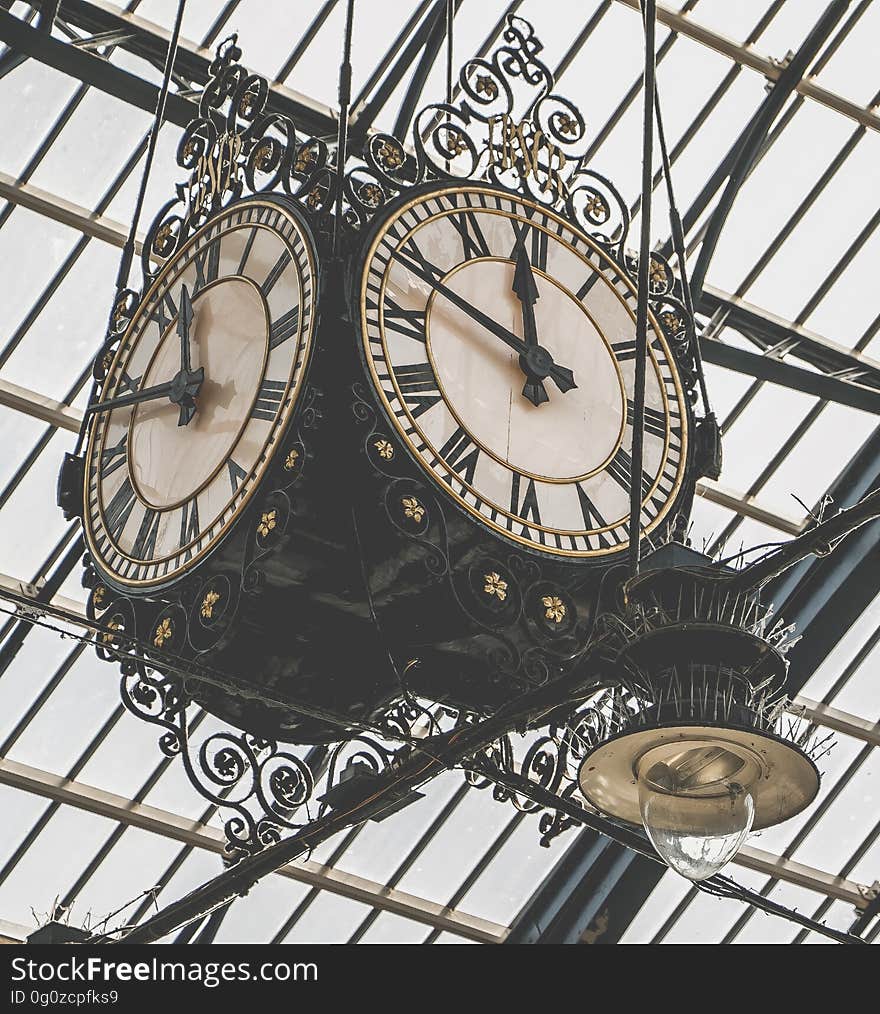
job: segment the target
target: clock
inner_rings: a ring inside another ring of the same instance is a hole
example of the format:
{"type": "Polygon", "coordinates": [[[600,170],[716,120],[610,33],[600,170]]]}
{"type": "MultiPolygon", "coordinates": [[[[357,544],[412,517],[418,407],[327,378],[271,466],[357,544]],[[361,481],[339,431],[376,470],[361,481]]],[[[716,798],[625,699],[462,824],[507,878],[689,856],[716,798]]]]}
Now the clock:
{"type": "MultiPolygon", "coordinates": [[[[550,209],[487,184],[465,183],[430,187],[398,201],[373,230],[367,242],[355,293],[362,351],[379,405],[424,475],[471,518],[506,541],[555,558],[610,558],[627,548],[632,470],[636,289],[626,272],[601,246],[550,209]]],[[[669,518],[684,493],[689,456],[690,411],[676,361],[660,322],[648,314],[649,352],[645,396],[641,534],[647,537],[669,518]]]]}
{"type": "Polygon", "coordinates": [[[87,409],[93,418],[86,452],[84,529],[94,563],[109,584],[130,593],[149,593],[177,581],[219,546],[251,500],[280,447],[299,400],[312,349],[318,292],[315,244],[303,215],[289,202],[263,198],[238,201],[204,224],[163,266],[139,306],[111,361],[99,398],[87,409]]]}

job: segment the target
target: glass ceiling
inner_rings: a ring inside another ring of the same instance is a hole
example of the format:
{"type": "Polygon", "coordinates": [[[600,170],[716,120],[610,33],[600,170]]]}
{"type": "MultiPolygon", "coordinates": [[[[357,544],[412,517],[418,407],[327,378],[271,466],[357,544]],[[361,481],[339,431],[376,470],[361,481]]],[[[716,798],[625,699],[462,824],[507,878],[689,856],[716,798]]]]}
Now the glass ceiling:
{"type": "MultiPolygon", "coordinates": [[[[0,64],[0,588],[55,578],[57,601],[73,609],[84,600],[77,559],[64,559],[76,533],[55,506],[54,484],[62,454],[73,446],[91,357],[103,335],[121,246],[132,215],[151,115],[32,57],[12,66],[6,51],[0,64]]],[[[28,930],[58,903],[70,909],[70,922],[92,924],[157,885],[162,906],[220,872],[219,834],[223,821],[190,787],[178,765],[161,762],[154,730],[123,711],[112,670],[80,643],[0,614],[0,804],[0,921],[28,930]],[[123,805],[132,800],[146,809],[142,823],[131,827],[123,805]],[[183,822],[206,825],[194,839],[179,830],[183,822]],[[110,793],[99,807],[85,789],[110,793]],[[63,778],[84,791],[58,793],[63,778]]],[[[812,72],[790,96],[732,210],[705,283],[723,308],[701,314],[707,339],[819,373],[797,356],[796,340],[808,334],[870,371],[880,369],[880,301],[876,282],[880,251],[880,123],[876,58],[880,3],[853,3],[821,50],[812,72]],[[774,346],[748,330],[728,307],[738,299],[785,328],[791,340],[774,346]]],[[[389,819],[345,832],[308,857],[323,870],[318,880],[274,874],[228,908],[217,941],[459,942],[502,938],[576,834],[541,849],[536,817],[522,815],[451,772],[433,782],[422,799],[389,819]],[[394,902],[365,903],[352,878],[393,889],[394,902]],[[435,918],[447,906],[459,931],[435,918]]],[[[690,534],[695,547],[728,552],[792,537],[877,427],[874,413],[709,363],[706,382],[725,436],[721,480],[701,483],[690,534]]],[[[660,5],[658,79],[679,207],[687,212],[754,115],[771,85],[827,7],[821,0],[690,0],[682,8],[660,5]]],[[[462,0],[455,19],[455,64],[489,47],[506,9],[531,20],[545,45],[543,57],[587,119],[592,166],[610,178],[635,208],[640,181],[642,37],[637,2],[556,0],[549,18],[546,3],[462,0]]],[[[181,38],[194,50],[237,30],[245,64],[285,88],[334,109],[345,4],[305,0],[188,0],[181,38]],[[292,66],[290,58],[316,17],[320,26],[292,66]]],[[[824,764],[821,796],[802,816],[749,840],[762,850],[867,888],[880,879],[880,754],[872,742],[843,732],[824,764]]],[[[666,872],[621,937],[624,942],[827,942],[825,938],[731,900],[712,898],[666,872]]],[[[860,615],[798,693],[873,724],[879,719],[880,596],[860,615]]],[[[354,116],[365,108],[406,42],[436,7],[427,2],[356,0],[354,116]]],[[[156,84],[162,71],[130,51],[130,37],[93,38],[82,13],[133,14],[137,30],[168,37],[177,0],[90,4],[62,1],[51,35],[156,84]]],[[[733,866],[735,880],[844,931],[855,919],[853,905],[796,882],[733,866]]],[[[178,126],[163,125],[141,223],[173,193],[178,126]]],[[[409,65],[370,122],[390,132],[414,74],[409,65]]],[[[442,49],[422,89],[420,104],[443,98],[445,66],[442,49]]],[[[669,235],[665,190],[658,172],[653,231],[659,247],[669,235]]],[[[697,210],[687,238],[691,269],[715,200],[697,210]]],[[[0,8],[37,29],[38,6],[15,1],[0,8]]],[[[146,895],[124,913],[133,923],[154,909],[146,895]]],[[[829,371],[845,387],[852,372],[829,371]]]]}

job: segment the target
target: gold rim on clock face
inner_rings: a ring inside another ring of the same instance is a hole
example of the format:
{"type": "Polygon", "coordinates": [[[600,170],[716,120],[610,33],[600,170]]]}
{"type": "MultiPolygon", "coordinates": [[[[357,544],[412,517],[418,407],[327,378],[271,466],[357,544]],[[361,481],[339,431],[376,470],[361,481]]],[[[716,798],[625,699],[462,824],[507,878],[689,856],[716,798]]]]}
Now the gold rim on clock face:
{"type": "MultiPolygon", "coordinates": [[[[551,211],[531,201],[477,183],[425,191],[394,210],[376,233],[365,259],[360,288],[361,339],[373,382],[396,433],[431,479],[478,520],[509,539],[539,551],[566,557],[597,557],[621,552],[628,544],[634,378],[636,289],[620,268],[598,245],[551,211]],[[534,312],[537,339],[557,364],[573,371],[576,387],[563,392],[549,376],[542,382],[548,399],[537,406],[525,398],[520,353],[474,317],[471,307],[519,340],[525,340],[524,305],[514,289],[516,258],[524,246],[537,290],[534,312]]],[[[688,412],[679,373],[663,331],[649,313],[641,530],[649,535],[669,513],[682,486],[688,458],[688,412]]]]}
{"type": "Polygon", "coordinates": [[[252,497],[285,432],[299,394],[311,350],[317,283],[313,241],[294,213],[279,203],[255,199],[233,204],[201,228],[163,268],[135,314],[110,367],[99,400],[103,401],[167,382],[181,369],[181,340],[177,328],[182,286],[186,284],[193,306],[190,340],[191,368],[205,370],[192,421],[178,427],[178,407],[164,397],[95,414],[86,450],[85,529],[88,546],[99,567],[118,585],[146,588],[167,584],[183,574],[219,543],[252,497]]]}

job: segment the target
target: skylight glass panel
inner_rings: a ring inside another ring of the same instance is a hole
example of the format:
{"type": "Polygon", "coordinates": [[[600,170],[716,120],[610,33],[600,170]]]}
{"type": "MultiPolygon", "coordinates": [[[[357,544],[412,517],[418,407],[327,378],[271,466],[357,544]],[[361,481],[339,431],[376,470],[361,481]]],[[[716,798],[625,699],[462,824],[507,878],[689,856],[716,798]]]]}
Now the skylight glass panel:
{"type": "Polygon", "coordinates": [[[41,923],[48,921],[54,907],[61,899],[92,856],[116,825],[114,821],[68,806],[61,806],[54,814],[15,866],[2,886],[5,919],[34,927],[34,912],[41,923]]]}
{"type": "MultiPolygon", "coordinates": [[[[106,279],[115,275],[119,259],[119,250],[92,238],[2,369],[2,378],[31,389],[47,397],[63,400],[94,358],[106,326],[112,298],[107,293],[106,279]]],[[[87,382],[75,402],[80,408],[84,405],[90,386],[87,382]]],[[[71,446],[75,438],[68,435],[71,446]]]]}
{"type": "MultiPolygon", "coordinates": [[[[382,912],[359,942],[366,944],[410,944],[423,943],[431,932],[430,927],[388,912],[382,912]]],[[[460,937],[456,942],[464,942],[460,937]]]]}
{"type": "MultiPolygon", "coordinates": [[[[741,291],[742,281],[814,185],[833,155],[844,143],[852,130],[852,124],[830,109],[811,102],[803,102],[772,145],[754,168],[736,197],[712,260],[711,283],[720,288],[766,305],[766,291],[758,281],[753,288],[741,291]],[[815,143],[817,137],[822,137],[822,144],[815,143]]],[[[815,244],[815,249],[789,245],[788,255],[780,259],[779,270],[789,272],[778,279],[778,286],[792,299],[791,292],[803,291],[802,304],[821,278],[819,272],[826,261],[828,243],[833,242],[834,222],[823,227],[821,218],[814,221],[822,235],[806,232],[806,222],[799,227],[800,243],[815,244]]],[[[777,298],[769,304],[775,308],[780,305],[777,298]]],[[[841,207],[836,213],[842,217],[847,213],[841,207]]],[[[700,143],[696,149],[706,151],[700,143]]]]}
{"type": "Polygon", "coordinates": [[[795,445],[763,486],[760,494],[762,501],[774,508],[791,513],[801,513],[801,509],[793,498],[793,493],[811,508],[818,503],[841,470],[840,448],[843,442],[850,448],[856,449],[870,436],[879,421],[875,415],[835,404],[828,404],[817,419],[795,445]]]}
{"type": "Polygon", "coordinates": [[[60,774],[65,774],[87,748],[96,732],[119,707],[118,682],[106,672],[106,665],[98,660],[92,651],[86,651],[74,664],[19,738],[8,755],[11,759],[60,774]]]}
{"type": "Polygon", "coordinates": [[[149,127],[151,116],[92,87],[56,139],[31,178],[32,184],[89,209],[96,205],[149,127]]]}
{"type": "Polygon", "coordinates": [[[228,909],[215,938],[215,943],[267,943],[309,891],[309,886],[281,876],[268,876],[251,887],[247,894],[236,899],[228,909]]]}
{"type": "MultiPolygon", "coordinates": [[[[804,308],[878,207],[876,188],[871,185],[859,185],[858,181],[866,179],[876,170],[876,144],[859,144],[847,160],[845,170],[834,176],[750,289],[747,296],[749,301],[771,307],[775,313],[797,323],[804,308]]],[[[843,344],[850,344],[834,329],[827,336],[843,344]]],[[[831,162],[837,148],[826,149],[826,161],[831,162]]]]}
{"type": "Polygon", "coordinates": [[[460,909],[485,919],[505,925],[510,924],[544,878],[560,860],[573,841],[577,832],[568,832],[556,839],[546,848],[541,846],[538,825],[540,814],[527,815],[459,904],[460,909]]]}
{"type": "Polygon", "coordinates": [[[816,401],[814,397],[777,385],[764,384],[752,400],[746,412],[742,413],[733,424],[726,427],[724,434],[724,466],[722,474],[723,482],[737,489],[747,490],[785,442],[816,401]]]}
{"type": "Polygon", "coordinates": [[[344,897],[322,891],[280,943],[336,943],[346,939],[370,910],[368,906],[344,897]]]}
{"type": "Polygon", "coordinates": [[[55,503],[54,491],[57,484],[58,464],[63,454],[71,446],[70,433],[57,432],[11,496],[0,510],[0,521],[6,530],[26,532],[28,537],[14,540],[4,539],[0,544],[0,572],[28,576],[35,571],[65,530],[66,525],[55,503]]]}
{"type": "Polygon", "coordinates": [[[856,26],[816,78],[818,84],[855,102],[866,106],[872,101],[878,90],[876,70],[876,41],[880,32],[880,8],[875,4],[868,4],[856,26]]]}
{"type": "Polygon", "coordinates": [[[3,101],[0,105],[0,172],[15,178],[21,173],[78,87],[78,82],[66,75],[34,60],[28,60],[14,69],[6,80],[6,89],[15,88],[16,101],[3,101]]]}
{"type": "MultiPolygon", "coordinates": [[[[463,776],[459,770],[442,774],[428,785],[425,798],[416,801],[383,821],[366,823],[361,832],[336,863],[337,867],[371,880],[386,883],[404,861],[425,832],[437,818],[449,800],[461,787],[463,776]]],[[[442,825],[438,834],[444,834],[442,825]]]]}
{"type": "Polygon", "coordinates": [[[832,803],[825,817],[829,831],[833,828],[833,833],[811,834],[793,855],[798,862],[835,873],[840,870],[876,822],[880,797],[880,751],[875,749],[832,803]]]}
{"type": "MultiPolygon", "coordinates": [[[[84,856],[79,867],[70,869],[70,875],[63,891],[64,900],[70,903],[70,921],[72,925],[88,927],[97,933],[125,924],[134,912],[135,905],[126,908],[107,922],[102,922],[106,917],[129,902],[141,901],[145,893],[155,886],[179,849],[179,843],[137,828],[126,828],[116,844],[103,858],[72,899],[70,893],[104,845],[106,839],[99,841],[94,851],[84,856]]],[[[117,828],[110,826],[107,830],[107,838],[117,828]]]]}
{"type": "Polygon", "coordinates": [[[514,817],[516,812],[509,806],[493,802],[489,792],[474,791],[467,794],[450,818],[413,866],[397,885],[399,889],[445,905],[514,817]]]}

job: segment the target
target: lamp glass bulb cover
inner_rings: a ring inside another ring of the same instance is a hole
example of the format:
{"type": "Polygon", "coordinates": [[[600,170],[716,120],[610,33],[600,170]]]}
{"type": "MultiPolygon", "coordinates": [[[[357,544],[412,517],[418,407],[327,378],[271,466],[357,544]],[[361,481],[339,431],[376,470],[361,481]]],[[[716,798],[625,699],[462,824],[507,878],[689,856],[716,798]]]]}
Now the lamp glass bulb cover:
{"type": "Polygon", "coordinates": [[[717,745],[706,745],[687,749],[654,763],[640,765],[638,773],[640,811],[646,832],[661,858],[674,870],[685,878],[696,881],[706,879],[719,871],[735,856],[751,829],[755,811],[752,795],[735,776],[746,766],[740,756],[717,745]]]}

